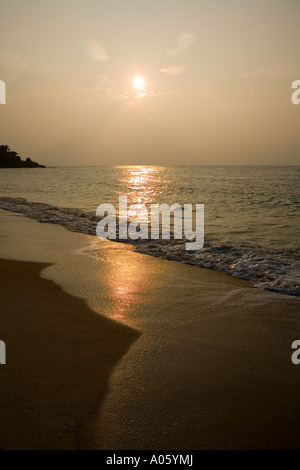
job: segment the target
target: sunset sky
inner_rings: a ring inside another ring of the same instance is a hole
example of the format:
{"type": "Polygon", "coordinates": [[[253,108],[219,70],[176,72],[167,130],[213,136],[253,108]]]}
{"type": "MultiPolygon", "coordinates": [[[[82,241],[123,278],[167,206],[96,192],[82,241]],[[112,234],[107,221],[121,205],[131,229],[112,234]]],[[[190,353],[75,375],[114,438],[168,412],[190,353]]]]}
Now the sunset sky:
{"type": "Polygon", "coordinates": [[[43,0],[0,0],[0,79],[7,83],[7,105],[0,105],[0,144],[8,144],[23,157],[29,157],[47,165],[104,165],[123,164],[172,165],[299,164],[300,144],[300,106],[291,104],[292,82],[300,77],[299,52],[300,2],[296,0],[158,0],[43,0]]]}

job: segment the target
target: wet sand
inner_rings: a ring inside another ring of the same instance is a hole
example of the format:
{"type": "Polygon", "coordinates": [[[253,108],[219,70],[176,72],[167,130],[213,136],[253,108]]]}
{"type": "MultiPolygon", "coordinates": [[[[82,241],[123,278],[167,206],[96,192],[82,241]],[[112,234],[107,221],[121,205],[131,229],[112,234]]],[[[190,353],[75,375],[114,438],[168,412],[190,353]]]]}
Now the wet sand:
{"type": "Polygon", "coordinates": [[[52,282],[38,277],[45,264],[0,260],[1,332],[1,339],[6,342],[7,354],[7,366],[0,366],[0,448],[5,449],[73,449],[77,447],[78,434],[82,420],[102,402],[109,390],[108,383],[109,377],[115,365],[138,336],[137,332],[98,315],[89,309],[84,301],[62,291],[60,287],[52,282]]]}
{"type": "Polygon", "coordinates": [[[67,232],[60,227],[39,224],[32,220],[0,211],[0,258],[23,259],[23,263],[4,260],[1,264],[1,338],[7,342],[7,366],[0,366],[0,447],[7,448],[154,449],[265,449],[300,448],[300,404],[298,397],[300,382],[300,367],[291,363],[291,343],[300,337],[300,322],[299,299],[255,289],[251,284],[216,272],[135,253],[131,247],[122,244],[99,241],[93,238],[67,232]],[[86,299],[88,305],[74,295],[86,299]]]}
{"type": "Polygon", "coordinates": [[[95,449],[300,449],[300,421],[300,367],[291,363],[291,343],[300,337],[300,306],[299,299],[256,289],[249,283],[215,272],[173,262],[169,262],[133,253],[117,244],[111,245],[105,250],[104,261],[104,277],[111,287],[116,299],[122,295],[116,288],[128,288],[130,297],[137,285],[142,297],[139,303],[124,315],[130,325],[139,329],[143,333],[116,367],[112,376],[111,391],[98,414],[93,417],[81,435],[80,448],[88,448],[87,436],[95,449]],[[128,273],[122,268],[131,264],[128,273]],[[112,269],[119,264],[119,270],[112,269]],[[143,289],[141,278],[145,284],[143,289]]]}

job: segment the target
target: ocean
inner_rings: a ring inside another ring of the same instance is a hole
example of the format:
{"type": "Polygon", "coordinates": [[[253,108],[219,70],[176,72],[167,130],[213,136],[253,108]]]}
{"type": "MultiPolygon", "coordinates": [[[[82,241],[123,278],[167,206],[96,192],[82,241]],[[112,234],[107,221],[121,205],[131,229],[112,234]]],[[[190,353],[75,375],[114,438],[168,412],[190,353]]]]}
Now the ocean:
{"type": "Polygon", "coordinates": [[[184,240],[143,240],[131,241],[139,252],[175,261],[212,269],[243,279],[252,281],[256,287],[292,295],[300,296],[299,217],[300,167],[250,167],[183,166],[179,167],[133,166],[99,167],[60,167],[41,169],[0,169],[0,208],[24,214],[45,223],[60,224],[69,230],[96,236],[96,210],[100,204],[109,203],[118,208],[118,196],[128,196],[128,204],[146,205],[148,209],[151,204],[205,204],[205,241],[203,249],[193,252],[186,251],[184,240]]]}

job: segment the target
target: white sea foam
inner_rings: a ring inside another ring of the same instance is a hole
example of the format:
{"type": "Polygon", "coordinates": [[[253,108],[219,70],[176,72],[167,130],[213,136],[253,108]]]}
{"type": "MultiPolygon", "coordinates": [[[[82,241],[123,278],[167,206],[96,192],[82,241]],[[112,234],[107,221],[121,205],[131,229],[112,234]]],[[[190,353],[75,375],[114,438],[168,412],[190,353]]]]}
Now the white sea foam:
{"type": "MultiPolygon", "coordinates": [[[[252,281],[256,287],[267,289],[300,297],[300,262],[299,255],[296,249],[271,250],[244,243],[218,243],[214,240],[206,239],[203,249],[192,252],[185,251],[185,240],[127,240],[141,253],[219,271],[238,278],[252,281]]],[[[14,212],[20,213],[44,223],[60,224],[70,231],[92,235],[96,235],[96,226],[99,219],[95,216],[74,208],[60,208],[46,204],[29,202],[21,198],[15,198],[1,197],[0,202],[0,208],[14,212]]]]}

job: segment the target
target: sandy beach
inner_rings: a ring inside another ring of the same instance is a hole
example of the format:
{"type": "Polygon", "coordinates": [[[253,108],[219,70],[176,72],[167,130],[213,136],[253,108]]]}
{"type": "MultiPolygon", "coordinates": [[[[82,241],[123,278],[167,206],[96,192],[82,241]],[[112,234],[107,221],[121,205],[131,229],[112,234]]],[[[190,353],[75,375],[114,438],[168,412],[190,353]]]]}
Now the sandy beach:
{"type": "Polygon", "coordinates": [[[1,368],[1,433],[0,444],[3,449],[71,449],[77,447],[77,433],[82,421],[91,410],[103,400],[108,391],[108,379],[115,365],[137,336],[133,331],[95,314],[86,305],[84,301],[65,293],[54,283],[40,278],[39,273],[46,265],[34,263],[0,260],[1,294],[1,336],[7,345],[7,366],[1,368]]]}
{"type": "Polygon", "coordinates": [[[300,450],[300,252],[299,248],[300,154],[299,114],[300,110],[299,35],[300,1],[177,1],[60,1],[1,1],[0,28],[0,116],[1,130],[0,153],[0,449],[99,450],[105,465],[197,465],[198,450],[300,450]],[[145,460],[143,450],[162,458],[145,460]]]}
{"type": "Polygon", "coordinates": [[[0,367],[0,447],[4,449],[159,449],[299,449],[300,407],[298,396],[300,377],[299,369],[291,363],[291,344],[300,334],[299,300],[292,297],[255,289],[251,283],[212,271],[135,253],[132,247],[68,232],[61,227],[39,223],[22,216],[0,211],[1,340],[5,341],[7,348],[7,365],[0,367]]]}

